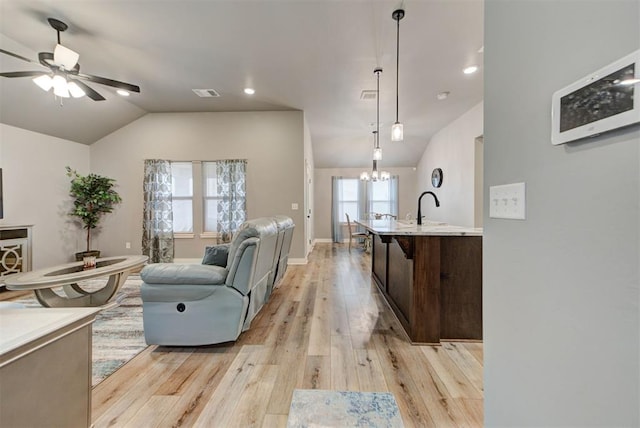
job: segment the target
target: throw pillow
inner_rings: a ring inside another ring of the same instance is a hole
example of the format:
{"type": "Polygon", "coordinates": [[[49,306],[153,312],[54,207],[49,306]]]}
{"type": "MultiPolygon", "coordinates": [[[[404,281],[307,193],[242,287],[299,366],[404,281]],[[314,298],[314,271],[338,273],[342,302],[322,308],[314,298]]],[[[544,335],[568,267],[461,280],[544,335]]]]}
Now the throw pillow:
{"type": "Polygon", "coordinates": [[[220,244],[222,245],[210,246],[206,247],[204,256],[201,264],[214,265],[222,267],[226,267],[228,258],[229,244],[220,244]]]}

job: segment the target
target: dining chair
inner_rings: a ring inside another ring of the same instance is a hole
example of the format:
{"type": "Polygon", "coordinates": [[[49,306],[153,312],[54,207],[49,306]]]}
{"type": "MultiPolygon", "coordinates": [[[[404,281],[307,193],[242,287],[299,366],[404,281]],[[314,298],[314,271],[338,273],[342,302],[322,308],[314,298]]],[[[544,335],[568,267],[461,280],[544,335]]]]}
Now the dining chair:
{"type": "Polygon", "coordinates": [[[357,239],[361,238],[364,239],[364,246],[365,252],[369,247],[370,237],[367,232],[355,232],[352,230],[352,226],[349,215],[346,212],[345,215],[347,220],[349,235],[349,244],[348,249],[350,253],[351,251],[352,241],[355,237],[357,239]]]}

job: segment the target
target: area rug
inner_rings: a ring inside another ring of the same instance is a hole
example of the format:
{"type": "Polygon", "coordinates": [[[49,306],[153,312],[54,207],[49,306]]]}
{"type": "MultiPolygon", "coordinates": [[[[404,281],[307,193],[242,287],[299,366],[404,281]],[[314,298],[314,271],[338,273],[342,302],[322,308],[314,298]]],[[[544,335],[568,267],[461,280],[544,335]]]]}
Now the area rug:
{"type": "Polygon", "coordinates": [[[363,392],[343,391],[309,390],[296,389],[294,390],[287,423],[287,428],[342,427],[364,427],[397,428],[404,427],[397,404],[392,394],[387,392],[363,392]]]}
{"type": "MultiPolygon", "coordinates": [[[[142,315],[142,302],[140,296],[140,286],[142,282],[139,276],[130,275],[118,293],[125,296],[119,305],[101,311],[97,316],[92,328],[93,332],[92,339],[92,385],[95,386],[147,347],[144,338],[142,315]]],[[[105,278],[80,282],[84,289],[101,288],[107,279],[105,278]]],[[[33,295],[14,300],[28,307],[41,307],[33,295]]],[[[62,292],[54,288],[58,293],[62,292]]]]}

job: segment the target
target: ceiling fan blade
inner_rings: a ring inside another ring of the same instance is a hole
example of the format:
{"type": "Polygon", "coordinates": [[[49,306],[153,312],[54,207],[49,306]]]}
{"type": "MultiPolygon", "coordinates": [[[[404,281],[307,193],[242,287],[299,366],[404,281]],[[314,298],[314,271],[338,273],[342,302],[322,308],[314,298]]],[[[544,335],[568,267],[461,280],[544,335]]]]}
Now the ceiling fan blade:
{"type": "Polygon", "coordinates": [[[0,73],[0,76],[5,77],[11,78],[22,77],[32,77],[41,75],[46,74],[45,72],[41,71],[22,71],[18,72],[10,72],[0,73]]]}
{"type": "Polygon", "coordinates": [[[97,76],[78,73],[75,77],[84,79],[88,81],[126,90],[132,92],[140,92],[139,86],[110,79],[97,76]]]}
{"type": "Polygon", "coordinates": [[[103,96],[87,85],[79,80],[75,79],[69,79],[69,81],[73,82],[79,86],[85,93],[88,97],[95,101],[102,101],[106,99],[103,96]]]}
{"type": "Polygon", "coordinates": [[[38,62],[29,59],[20,55],[14,53],[1,49],[0,48],[0,53],[2,53],[22,60],[28,62],[36,63],[38,62]]]}
{"type": "Polygon", "coordinates": [[[75,67],[78,62],[79,54],[68,48],[60,44],[57,44],[54,51],[54,61],[56,64],[61,65],[66,70],[71,70],[75,67]]]}

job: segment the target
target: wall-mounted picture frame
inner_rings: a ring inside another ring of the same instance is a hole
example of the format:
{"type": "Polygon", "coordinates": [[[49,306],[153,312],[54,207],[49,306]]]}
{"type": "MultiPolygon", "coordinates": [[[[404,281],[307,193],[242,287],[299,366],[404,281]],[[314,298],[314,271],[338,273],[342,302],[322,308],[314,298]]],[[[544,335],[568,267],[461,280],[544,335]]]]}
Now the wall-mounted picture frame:
{"type": "Polygon", "coordinates": [[[552,97],[552,144],[557,145],[597,135],[607,131],[640,123],[640,49],[555,92],[552,97]]]}

